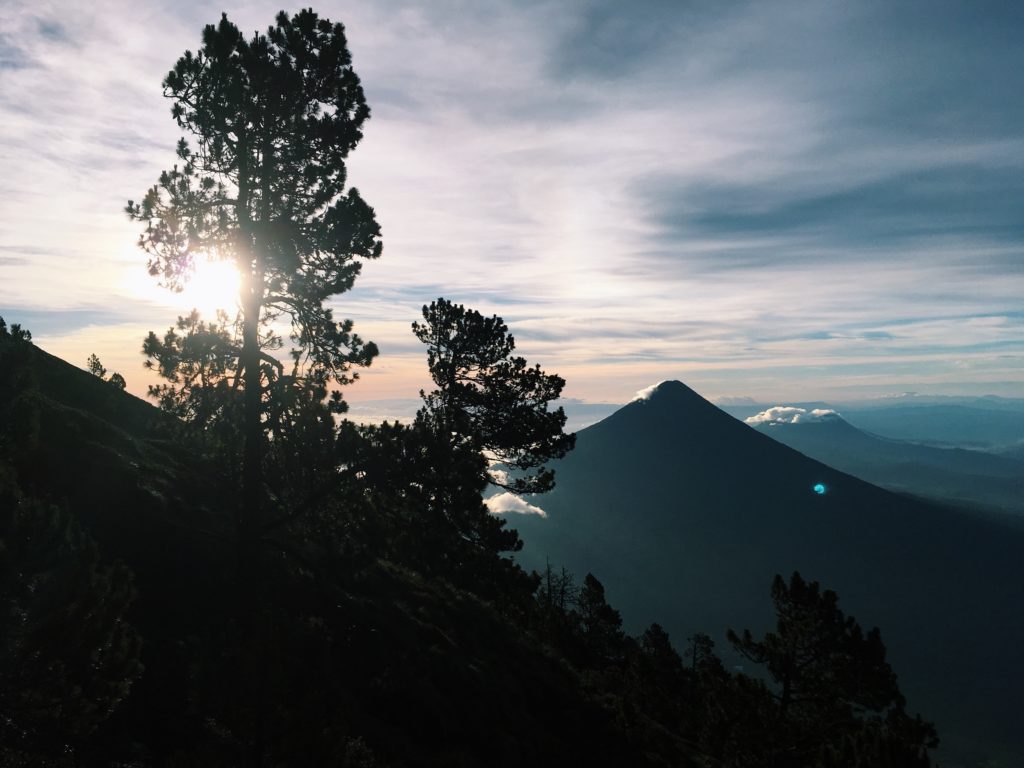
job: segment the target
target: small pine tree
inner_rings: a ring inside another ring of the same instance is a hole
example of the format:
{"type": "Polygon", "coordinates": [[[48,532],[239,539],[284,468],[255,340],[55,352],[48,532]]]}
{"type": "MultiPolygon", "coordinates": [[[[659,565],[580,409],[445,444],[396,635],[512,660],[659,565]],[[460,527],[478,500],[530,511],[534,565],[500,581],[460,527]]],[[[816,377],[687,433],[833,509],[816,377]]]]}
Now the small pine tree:
{"type": "Polygon", "coordinates": [[[423,308],[423,322],[413,322],[413,333],[427,346],[428,368],[437,389],[429,393],[421,392],[424,403],[420,418],[451,443],[451,449],[464,448],[516,472],[506,476],[487,474],[485,480],[515,493],[543,493],[554,487],[554,472],[542,466],[548,461],[564,456],[575,444],[575,435],[563,433],[566,417],[562,408],[550,409],[550,403],[559,397],[565,383],[560,376],[547,374],[537,365],[530,368],[524,358],[513,355],[516,342],[499,316],[485,317],[478,312],[440,298],[423,308]]]}
{"type": "Polygon", "coordinates": [[[855,744],[862,763],[882,767],[930,765],[927,752],[939,743],[933,727],[919,718],[907,716],[895,673],[886,660],[886,650],[877,627],[865,633],[853,617],[848,617],[838,608],[838,596],[831,590],[822,590],[817,582],[805,580],[795,571],[788,583],[778,574],[771,588],[777,616],[776,629],[757,641],[747,629],[740,635],[730,629],[728,639],[739,652],[754,663],[764,665],[775,684],[772,694],[776,707],[780,754],[798,755],[810,765],[815,759],[827,764],[855,744]],[[866,758],[865,749],[873,750],[866,758]]]}
{"type": "Polygon", "coordinates": [[[87,363],[87,370],[94,375],[101,379],[105,378],[108,370],[102,365],[97,355],[94,353],[89,356],[87,363]]]}
{"type": "Polygon", "coordinates": [[[119,390],[124,390],[126,387],[126,381],[120,373],[114,372],[107,378],[108,371],[102,364],[97,355],[93,353],[89,357],[87,361],[87,370],[100,379],[106,381],[119,390]]]}
{"type": "Polygon", "coordinates": [[[625,635],[623,631],[621,614],[607,602],[604,586],[593,574],[588,573],[580,590],[578,602],[578,611],[588,665],[595,668],[605,667],[622,659],[624,652],[625,635]]]}

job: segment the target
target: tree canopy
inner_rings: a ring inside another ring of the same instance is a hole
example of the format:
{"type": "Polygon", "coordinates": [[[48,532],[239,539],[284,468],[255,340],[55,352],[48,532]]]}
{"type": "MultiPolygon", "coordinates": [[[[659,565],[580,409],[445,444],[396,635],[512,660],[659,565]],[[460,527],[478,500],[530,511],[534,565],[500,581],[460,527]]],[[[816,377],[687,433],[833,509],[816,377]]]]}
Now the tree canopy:
{"type": "Polygon", "coordinates": [[[793,765],[801,765],[814,758],[828,765],[903,766],[928,765],[927,749],[937,746],[937,738],[931,725],[907,715],[894,671],[886,660],[886,651],[878,627],[865,632],[854,618],[846,615],[838,608],[838,597],[833,590],[822,590],[817,582],[805,580],[795,571],[788,582],[776,574],[770,591],[777,615],[777,628],[758,641],[748,629],[740,635],[730,629],[729,640],[740,653],[753,662],[764,665],[775,685],[772,695],[776,703],[783,747],[793,765]]]}
{"type": "MultiPolygon", "coordinates": [[[[173,101],[172,116],[184,133],[176,148],[180,164],[165,172],[140,201],[127,204],[128,214],[146,225],[138,243],[149,255],[149,271],[173,289],[182,287],[200,257],[232,260],[241,275],[239,343],[227,365],[234,377],[232,386],[243,393],[244,428],[242,526],[252,533],[261,501],[261,468],[274,393],[285,387],[307,386],[323,397],[330,382],[342,386],[358,376],[352,367],[368,365],[377,354],[376,346],[362,341],[348,320],[336,321],[326,300],[351,288],[364,260],[377,258],[381,252],[380,230],[373,211],[347,179],[346,158],[362,137],[362,126],[370,114],[360,82],[352,67],[343,26],[305,9],[291,17],[282,12],[266,33],[246,37],[224,14],[218,24],[205,27],[200,51],[184,53],[164,80],[164,94],[173,101]],[[291,371],[287,373],[274,353],[285,345],[275,323],[290,322],[291,371]]],[[[338,394],[331,400],[333,411],[344,410],[338,394]]]]}
{"type": "Polygon", "coordinates": [[[435,425],[438,432],[450,437],[452,447],[465,447],[504,467],[505,472],[489,474],[488,481],[516,493],[542,493],[554,487],[554,474],[543,463],[564,456],[574,445],[576,436],[562,432],[566,419],[563,408],[550,409],[550,403],[559,397],[566,382],[559,376],[545,373],[539,365],[529,366],[523,357],[514,355],[515,340],[500,316],[485,317],[479,312],[440,298],[423,307],[423,322],[413,322],[413,332],[427,347],[428,369],[437,388],[429,393],[420,392],[424,402],[421,417],[435,425]]]}

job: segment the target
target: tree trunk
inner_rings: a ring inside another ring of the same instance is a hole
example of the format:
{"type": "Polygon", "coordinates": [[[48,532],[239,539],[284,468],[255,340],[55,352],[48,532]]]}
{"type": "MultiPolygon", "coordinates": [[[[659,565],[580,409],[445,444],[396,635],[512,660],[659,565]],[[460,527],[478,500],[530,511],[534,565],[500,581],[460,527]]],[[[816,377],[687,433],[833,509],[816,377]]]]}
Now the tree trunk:
{"type": "MultiPolygon", "coordinates": [[[[254,545],[262,506],[261,480],[262,474],[263,435],[261,421],[261,392],[260,355],[258,334],[259,320],[259,300],[256,293],[258,285],[251,285],[245,302],[243,322],[243,341],[241,361],[244,371],[243,459],[241,505],[239,516],[239,538],[243,549],[249,549],[254,545]]],[[[256,283],[255,276],[250,281],[256,283]]]]}
{"type": "Polygon", "coordinates": [[[262,262],[253,229],[250,209],[252,180],[250,175],[247,137],[243,132],[238,139],[239,163],[237,212],[239,221],[238,264],[243,281],[242,300],[243,343],[239,362],[244,374],[243,427],[243,458],[240,506],[237,518],[240,568],[244,571],[255,550],[255,542],[260,518],[262,497],[261,488],[262,441],[259,324],[263,293],[262,262]]]}

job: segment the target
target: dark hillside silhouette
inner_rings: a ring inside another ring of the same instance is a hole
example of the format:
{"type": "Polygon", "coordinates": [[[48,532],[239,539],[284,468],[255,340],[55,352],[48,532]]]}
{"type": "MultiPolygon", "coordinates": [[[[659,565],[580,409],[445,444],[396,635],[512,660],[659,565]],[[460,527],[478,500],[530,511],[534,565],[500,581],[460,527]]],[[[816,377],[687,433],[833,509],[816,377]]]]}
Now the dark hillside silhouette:
{"type": "MultiPolygon", "coordinates": [[[[531,579],[493,550],[444,572],[435,562],[459,552],[460,531],[431,525],[430,497],[416,494],[431,471],[432,455],[415,431],[388,427],[354,435],[341,431],[339,446],[355,441],[357,462],[302,526],[289,526],[262,540],[259,570],[239,572],[234,567],[233,491],[237,480],[211,457],[217,449],[200,428],[186,424],[10,335],[0,339],[0,496],[11,501],[48,552],[93,573],[76,604],[106,606],[87,627],[102,642],[103,664],[42,683],[35,660],[76,658],[75,632],[28,661],[5,645],[0,655],[5,687],[0,703],[18,738],[0,743],[1,757],[12,764],[133,764],[410,766],[631,765],[777,765],[803,727],[775,705],[763,683],[727,671],[706,636],[696,638],[687,664],[658,624],[632,639],[599,580],[588,573],[579,586],[566,570],[531,579]],[[88,698],[64,700],[59,730],[51,717],[29,718],[10,704],[77,684],[87,681],[88,698]],[[74,533],[60,546],[63,519],[74,533]],[[38,514],[60,498],[61,504],[51,516],[38,514]],[[261,596],[256,610],[246,593],[261,596]],[[83,705],[105,701],[102,711],[83,705]]],[[[875,766],[908,766],[885,755],[911,755],[926,767],[927,728],[908,731],[871,716],[855,716],[802,744],[803,766],[854,750],[875,766]]],[[[20,571],[0,567],[0,595],[18,598],[30,622],[47,620],[44,607],[25,601],[20,574],[40,573],[59,586],[64,572],[46,568],[6,519],[0,519],[0,553],[14,553],[20,571]]],[[[477,486],[475,501],[459,514],[485,514],[477,486]]]]}
{"type": "MultiPolygon", "coordinates": [[[[192,765],[261,764],[275,754],[274,764],[406,765],[564,763],[582,754],[595,765],[648,764],[603,708],[580,687],[577,677],[511,621],[505,611],[441,580],[430,581],[398,563],[323,552],[324,541],[300,541],[294,534],[278,546],[267,543],[259,581],[245,586],[264,596],[258,616],[240,615],[233,554],[232,484],[215,462],[204,460],[205,444],[179,421],[94,376],[10,336],[0,338],[0,397],[5,405],[0,422],[0,494],[7,514],[12,497],[23,510],[43,510],[59,499],[66,520],[97,543],[82,556],[100,570],[93,599],[104,599],[107,582],[125,582],[125,567],[134,572],[136,589],[110,604],[126,618],[125,631],[141,636],[141,652],[132,646],[110,695],[114,712],[81,710],[82,730],[59,731],[62,741],[5,740],[0,749],[5,760],[46,755],[47,764],[78,764],[79,758],[161,764],[172,758],[192,765]],[[255,629],[259,642],[239,634],[255,629]]],[[[20,689],[7,673],[17,662],[0,653],[0,672],[9,691],[51,696],[51,691],[25,677],[33,668],[21,661],[20,689]]],[[[1,552],[13,552],[17,563],[32,564],[5,519],[0,521],[1,552]]],[[[0,568],[0,595],[12,595],[7,569],[0,568]]],[[[53,681],[59,693],[77,681],[53,681]]]]}

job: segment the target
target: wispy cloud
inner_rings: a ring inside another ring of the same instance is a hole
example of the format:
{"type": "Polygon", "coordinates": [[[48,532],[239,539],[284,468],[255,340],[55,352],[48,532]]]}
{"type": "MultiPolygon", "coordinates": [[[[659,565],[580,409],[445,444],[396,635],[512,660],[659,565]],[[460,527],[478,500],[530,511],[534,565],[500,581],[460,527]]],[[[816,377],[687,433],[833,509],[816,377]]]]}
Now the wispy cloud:
{"type": "MultiPolygon", "coordinates": [[[[733,3],[643,1],[626,7],[610,0],[474,3],[355,2],[341,16],[374,113],[363,143],[352,156],[350,178],[378,210],[386,251],[335,304],[384,354],[348,396],[355,399],[412,398],[425,381],[422,347],[408,333],[422,305],[440,294],[506,317],[525,356],[567,377],[569,396],[620,402],[649,381],[679,377],[703,393],[801,399],[907,388],[937,391],[1006,391],[1024,382],[1024,219],[1019,201],[1024,198],[1023,10],[1012,3],[985,7],[935,2],[925,15],[907,4],[733,3]]],[[[120,333],[164,312],[173,321],[172,301],[138,289],[144,258],[133,249],[137,231],[120,213],[126,199],[139,196],[172,161],[176,132],[158,84],[173,62],[217,16],[205,4],[107,1],[89,6],[16,0],[0,8],[0,193],[0,306],[77,311],[139,298],[129,317],[98,319],[93,332],[120,333]]],[[[243,30],[263,29],[278,6],[257,0],[226,9],[243,30]]],[[[125,339],[125,365],[137,366],[136,339],[125,339]]]]}

